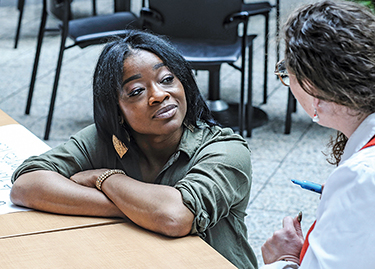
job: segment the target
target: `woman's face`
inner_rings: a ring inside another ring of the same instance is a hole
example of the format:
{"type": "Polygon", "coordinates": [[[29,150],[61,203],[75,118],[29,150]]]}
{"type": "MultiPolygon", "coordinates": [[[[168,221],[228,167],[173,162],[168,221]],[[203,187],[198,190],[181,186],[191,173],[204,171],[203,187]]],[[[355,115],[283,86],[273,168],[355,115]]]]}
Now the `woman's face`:
{"type": "Polygon", "coordinates": [[[307,93],[302,88],[299,84],[295,76],[296,75],[291,74],[288,69],[289,77],[289,81],[290,85],[289,86],[293,94],[298,101],[311,118],[314,116],[313,97],[307,93]]]}
{"type": "Polygon", "coordinates": [[[165,66],[160,58],[153,53],[143,50],[137,50],[124,61],[124,71],[122,92],[119,97],[119,106],[126,121],[129,125],[136,133],[146,135],[169,135],[182,130],[182,124],[187,111],[187,104],[184,89],[182,84],[176,76],[165,66]]]}
{"type": "Polygon", "coordinates": [[[342,118],[347,112],[347,108],[343,106],[338,105],[332,102],[321,100],[312,96],[302,89],[294,75],[289,73],[290,84],[290,88],[293,94],[301,105],[311,118],[314,118],[315,108],[319,118],[319,122],[317,122],[319,125],[339,130],[345,133],[345,129],[344,129],[336,124],[340,121],[338,119],[342,118]]]}

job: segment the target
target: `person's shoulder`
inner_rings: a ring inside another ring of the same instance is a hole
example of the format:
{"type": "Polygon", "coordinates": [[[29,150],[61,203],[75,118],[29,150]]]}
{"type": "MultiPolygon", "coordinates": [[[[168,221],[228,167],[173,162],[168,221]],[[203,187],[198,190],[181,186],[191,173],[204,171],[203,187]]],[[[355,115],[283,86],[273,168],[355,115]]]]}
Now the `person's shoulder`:
{"type": "Polygon", "coordinates": [[[359,172],[360,173],[364,171],[366,171],[366,173],[374,173],[375,175],[375,146],[372,146],[362,149],[355,153],[349,158],[341,163],[338,167],[339,169],[342,168],[350,169],[350,170],[359,172]]]}
{"type": "Polygon", "coordinates": [[[81,138],[90,138],[94,137],[94,138],[98,136],[98,133],[95,124],[91,124],[82,129],[72,136],[72,137],[81,138]]]}
{"type": "Polygon", "coordinates": [[[210,152],[215,152],[216,155],[219,154],[223,156],[238,156],[241,158],[247,159],[246,156],[250,156],[251,152],[249,146],[247,142],[243,137],[238,134],[235,134],[233,130],[230,128],[221,127],[217,125],[211,126],[206,125],[208,124],[200,124],[194,131],[198,148],[199,148],[198,152],[205,154],[205,153],[210,152]]]}
{"type": "Polygon", "coordinates": [[[70,139],[66,142],[66,146],[70,145],[68,144],[73,144],[79,147],[93,151],[100,151],[104,150],[107,146],[107,145],[104,140],[100,137],[96,127],[95,124],[91,124],[70,137],[70,139]]]}
{"type": "Polygon", "coordinates": [[[227,127],[221,127],[217,125],[209,126],[206,124],[201,124],[199,125],[198,126],[199,132],[203,132],[202,133],[203,140],[209,140],[217,142],[222,142],[226,141],[230,142],[230,141],[242,144],[248,147],[248,143],[247,142],[241,135],[234,133],[234,132],[231,128],[227,127]]]}
{"type": "MultiPolygon", "coordinates": [[[[364,149],[354,154],[348,159],[342,162],[331,174],[326,183],[324,190],[325,194],[331,190],[336,193],[341,194],[342,197],[345,197],[344,193],[348,192],[353,193],[353,190],[358,193],[362,192],[375,191],[375,145],[364,149]]],[[[373,194],[374,193],[370,194],[374,197],[373,194]]]]}
{"type": "Polygon", "coordinates": [[[249,146],[247,142],[243,137],[236,133],[230,128],[221,127],[216,125],[217,126],[205,126],[202,131],[203,133],[202,144],[200,148],[197,152],[198,156],[210,157],[215,158],[215,162],[229,166],[233,167],[237,167],[240,171],[245,171],[246,174],[250,174],[251,170],[251,151],[249,146]]]}
{"type": "Polygon", "coordinates": [[[79,131],[75,134],[70,137],[71,140],[80,141],[87,143],[90,143],[95,142],[101,140],[100,138],[96,127],[95,124],[91,124],[84,128],[79,131]]]}

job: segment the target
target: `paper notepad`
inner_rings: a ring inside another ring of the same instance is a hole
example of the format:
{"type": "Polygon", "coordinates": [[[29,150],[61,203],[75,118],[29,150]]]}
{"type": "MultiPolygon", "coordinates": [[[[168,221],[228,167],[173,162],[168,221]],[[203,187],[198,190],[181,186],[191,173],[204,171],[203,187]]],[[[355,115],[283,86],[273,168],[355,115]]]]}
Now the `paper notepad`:
{"type": "Polygon", "coordinates": [[[23,126],[19,124],[11,124],[0,127],[0,214],[4,214],[14,212],[27,210],[27,209],[13,205],[9,197],[12,184],[11,181],[11,177],[16,168],[27,158],[34,155],[40,155],[51,148],[23,126]]]}

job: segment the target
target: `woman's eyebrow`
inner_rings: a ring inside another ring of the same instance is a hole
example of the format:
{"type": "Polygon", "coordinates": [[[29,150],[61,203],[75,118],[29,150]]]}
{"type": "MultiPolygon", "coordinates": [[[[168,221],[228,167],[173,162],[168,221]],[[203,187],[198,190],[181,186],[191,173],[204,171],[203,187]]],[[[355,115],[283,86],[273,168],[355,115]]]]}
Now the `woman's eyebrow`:
{"type": "Polygon", "coordinates": [[[155,65],[154,64],[153,70],[156,70],[166,65],[162,62],[160,63],[159,63],[155,65]]]}
{"type": "Polygon", "coordinates": [[[128,78],[123,81],[121,86],[124,87],[125,84],[133,80],[141,78],[141,74],[138,74],[134,75],[128,78]]]}
{"type": "MultiPolygon", "coordinates": [[[[122,82],[122,86],[123,88],[125,84],[133,80],[141,78],[141,74],[138,74],[134,75],[126,79],[122,82]]],[[[159,63],[153,66],[153,70],[156,70],[166,65],[162,62],[163,63],[159,63]]]]}

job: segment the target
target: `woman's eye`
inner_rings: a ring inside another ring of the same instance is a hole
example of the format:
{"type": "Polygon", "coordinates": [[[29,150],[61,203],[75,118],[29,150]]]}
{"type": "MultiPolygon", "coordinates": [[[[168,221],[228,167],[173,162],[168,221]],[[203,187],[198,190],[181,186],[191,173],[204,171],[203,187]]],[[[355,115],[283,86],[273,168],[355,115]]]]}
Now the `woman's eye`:
{"type": "Polygon", "coordinates": [[[174,79],[174,76],[170,75],[171,76],[168,76],[163,79],[162,79],[161,83],[168,84],[172,83],[174,79]]]}
{"type": "Polygon", "coordinates": [[[144,89],[142,88],[138,88],[133,90],[128,94],[129,97],[136,96],[142,93],[144,89]]]}

